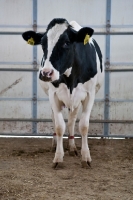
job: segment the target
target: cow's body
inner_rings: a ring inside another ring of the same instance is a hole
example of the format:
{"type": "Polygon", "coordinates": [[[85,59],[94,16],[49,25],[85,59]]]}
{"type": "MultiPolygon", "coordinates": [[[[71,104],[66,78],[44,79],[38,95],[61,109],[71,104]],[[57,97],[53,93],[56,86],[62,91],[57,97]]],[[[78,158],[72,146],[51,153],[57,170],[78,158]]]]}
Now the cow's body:
{"type": "MultiPolygon", "coordinates": [[[[65,123],[61,112],[63,105],[69,109],[68,120],[69,144],[70,154],[77,153],[76,148],[74,140],[74,128],[77,115],[79,109],[82,104],[82,114],[79,123],[79,130],[82,136],[82,146],[81,150],[82,160],[82,165],[86,167],[91,162],[91,158],[87,140],[87,136],[89,127],[89,120],[91,111],[95,98],[95,94],[101,86],[103,80],[102,57],[100,49],[95,40],[91,38],[88,44],[84,46],[83,42],[70,42],[73,44],[69,44],[69,48],[65,45],[61,51],[65,50],[65,57],[60,50],[60,45],[64,36],[66,39],[65,31],[69,39],[73,40],[71,34],[69,36],[69,32],[65,23],[56,23],[52,21],[49,25],[47,31],[47,43],[44,35],[42,41],[42,48],[44,44],[47,49],[43,49],[44,53],[45,61],[42,61],[43,68],[41,68],[39,73],[40,83],[45,93],[48,95],[52,110],[52,114],[57,138],[57,144],[55,156],[53,162],[55,167],[59,162],[63,162],[64,151],[63,148],[63,143],[62,141],[65,130],[65,123]],[[63,63],[62,59],[64,59],[66,63],[63,63]],[[61,65],[60,70],[57,66],[61,65]],[[56,64],[56,58],[58,62],[56,64]],[[59,59],[61,58],[61,62],[59,59]]],[[[74,21],[69,24],[77,32],[83,29],[74,21]]],[[[55,143],[52,144],[55,145],[55,143]]]]}

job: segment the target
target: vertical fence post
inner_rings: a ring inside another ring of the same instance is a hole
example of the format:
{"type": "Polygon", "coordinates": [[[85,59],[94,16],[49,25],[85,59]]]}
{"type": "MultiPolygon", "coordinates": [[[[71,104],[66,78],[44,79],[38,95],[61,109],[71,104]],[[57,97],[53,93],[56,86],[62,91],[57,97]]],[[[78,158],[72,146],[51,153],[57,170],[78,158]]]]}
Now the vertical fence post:
{"type": "MultiPolygon", "coordinates": [[[[105,69],[108,69],[110,66],[110,30],[111,24],[110,26],[111,14],[111,0],[107,0],[106,3],[106,54],[105,52],[106,58],[105,65],[105,69]]],[[[109,97],[110,99],[109,95],[110,79],[110,73],[109,71],[105,71],[105,84],[104,97],[105,101],[104,106],[104,119],[107,120],[109,119],[109,97]]],[[[104,136],[108,136],[109,134],[109,125],[108,123],[104,123],[104,136]]]]}
{"type": "MultiPolygon", "coordinates": [[[[32,111],[33,119],[36,119],[37,117],[37,71],[33,71],[33,85],[32,83],[33,87],[32,89],[33,93],[33,99],[32,103],[33,101],[32,106],[33,104],[32,109],[33,109],[32,111]]],[[[36,31],[37,31],[37,0],[33,0],[33,30],[36,31]]],[[[37,69],[37,46],[33,46],[33,69],[37,69]]],[[[33,122],[32,126],[33,128],[33,134],[37,134],[37,122],[33,122]]]]}

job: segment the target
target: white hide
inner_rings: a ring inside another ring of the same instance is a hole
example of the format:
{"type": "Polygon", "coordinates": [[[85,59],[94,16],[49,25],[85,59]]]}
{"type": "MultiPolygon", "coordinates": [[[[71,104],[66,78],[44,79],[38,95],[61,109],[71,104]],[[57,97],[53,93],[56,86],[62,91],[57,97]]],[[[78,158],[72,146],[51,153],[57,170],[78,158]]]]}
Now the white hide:
{"type": "Polygon", "coordinates": [[[47,58],[45,62],[43,69],[42,67],[42,72],[48,72],[52,70],[53,70],[53,74],[52,75],[51,80],[54,81],[59,79],[59,73],[52,65],[50,61],[50,57],[52,53],[53,49],[58,41],[60,36],[67,28],[67,24],[65,23],[63,24],[57,24],[49,30],[47,34],[48,40],[48,53],[47,58]]]}

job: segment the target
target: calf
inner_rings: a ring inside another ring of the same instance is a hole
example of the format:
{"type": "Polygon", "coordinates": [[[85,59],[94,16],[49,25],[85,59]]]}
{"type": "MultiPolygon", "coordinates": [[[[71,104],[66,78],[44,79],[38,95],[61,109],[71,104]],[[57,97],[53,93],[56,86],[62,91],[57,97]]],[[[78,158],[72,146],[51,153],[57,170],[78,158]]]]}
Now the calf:
{"type": "Polygon", "coordinates": [[[52,110],[52,114],[57,138],[57,143],[55,155],[53,162],[53,167],[55,167],[61,162],[63,162],[64,151],[63,148],[63,135],[65,131],[65,123],[61,111],[63,106],[65,106],[69,109],[68,116],[69,146],[70,154],[77,153],[74,138],[74,129],[78,111],[82,104],[82,112],[81,117],[79,123],[79,131],[82,137],[82,146],[81,150],[82,160],[82,167],[88,167],[91,162],[91,158],[87,140],[88,131],[89,127],[89,121],[90,115],[94,102],[95,94],[101,86],[103,78],[103,73],[102,56],[101,51],[96,41],[92,37],[94,31],[92,28],[86,27],[83,28],[78,24],[74,21],[68,23],[66,19],[58,19],[54,19],[48,24],[45,34],[38,33],[31,31],[24,32],[22,36],[29,44],[34,45],[41,45],[44,53],[41,63],[42,67],[39,72],[39,78],[43,89],[47,95],[48,95],[52,110]]]}

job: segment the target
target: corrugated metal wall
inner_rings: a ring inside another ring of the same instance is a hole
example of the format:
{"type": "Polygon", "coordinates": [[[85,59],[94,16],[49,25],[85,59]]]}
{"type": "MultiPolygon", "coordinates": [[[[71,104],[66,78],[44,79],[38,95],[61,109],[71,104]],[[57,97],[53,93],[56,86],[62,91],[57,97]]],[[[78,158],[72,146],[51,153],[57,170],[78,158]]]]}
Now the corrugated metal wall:
{"type": "MultiPolygon", "coordinates": [[[[128,137],[133,137],[133,0],[93,0],[54,0],[45,1],[41,0],[0,0],[0,134],[26,135],[37,134],[52,134],[53,130],[53,126],[51,122],[51,112],[48,98],[44,93],[38,83],[38,70],[42,56],[42,51],[41,47],[31,47],[24,42],[21,36],[22,32],[29,30],[34,30],[40,32],[44,32],[47,25],[53,18],[60,17],[66,18],[68,21],[75,20],[82,26],[89,26],[95,29],[95,38],[98,42],[102,50],[105,64],[105,81],[103,86],[97,95],[91,115],[89,135],[95,136],[128,137]]],[[[67,110],[63,110],[64,117],[67,118],[67,110]]],[[[76,133],[78,133],[77,126],[76,128],[76,133]]]]}

